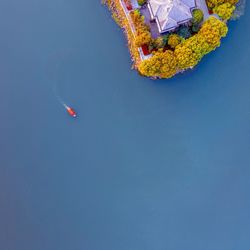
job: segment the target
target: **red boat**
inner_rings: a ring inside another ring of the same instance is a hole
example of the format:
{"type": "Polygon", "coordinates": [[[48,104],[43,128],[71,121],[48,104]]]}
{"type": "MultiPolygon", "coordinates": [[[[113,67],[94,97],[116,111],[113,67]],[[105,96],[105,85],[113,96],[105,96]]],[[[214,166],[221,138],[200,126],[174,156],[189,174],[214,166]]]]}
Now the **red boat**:
{"type": "Polygon", "coordinates": [[[74,109],[66,105],[63,106],[66,108],[66,109],[69,115],[75,118],[77,117],[77,114],[74,110],[74,109]]]}

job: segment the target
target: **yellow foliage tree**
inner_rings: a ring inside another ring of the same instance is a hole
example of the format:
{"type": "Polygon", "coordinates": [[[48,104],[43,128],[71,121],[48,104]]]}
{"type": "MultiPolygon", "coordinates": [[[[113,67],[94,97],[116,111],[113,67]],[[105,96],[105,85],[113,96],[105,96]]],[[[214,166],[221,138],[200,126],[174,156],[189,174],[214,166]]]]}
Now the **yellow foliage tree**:
{"type": "Polygon", "coordinates": [[[169,50],[164,51],[160,49],[159,51],[155,52],[153,56],[152,57],[148,59],[143,61],[139,66],[139,69],[138,67],[140,73],[145,76],[152,77],[169,78],[176,74],[177,70],[177,61],[175,57],[173,52],[169,50]]]}
{"type": "Polygon", "coordinates": [[[234,4],[238,3],[239,0],[207,0],[207,4],[210,9],[213,9],[215,7],[225,3],[230,3],[232,5],[236,5],[234,4]]]}
{"type": "Polygon", "coordinates": [[[195,35],[186,40],[176,47],[174,53],[178,63],[178,67],[181,69],[185,69],[194,67],[202,58],[205,55],[220,45],[221,37],[225,36],[227,32],[227,28],[226,24],[219,20],[214,17],[211,17],[203,24],[199,32],[195,35]]]}
{"type": "Polygon", "coordinates": [[[163,48],[164,46],[164,40],[162,36],[159,36],[159,37],[153,40],[152,41],[153,45],[152,43],[153,47],[155,47],[157,49],[163,48]]]}
{"type": "Polygon", "coordinates": [[[182,39],[179,35],[175,34],[171,34],[168,39],[168,44],[170,47],[174,49],[175,47],[181,43],[182,39]]]}
{"type": "Polygon", "coordinates": [[[196,54],[187,44],[183,43],[183,44],[177,46],[174,52],[174,54],[177,60],[178,67],[183,70],[189,68],[194,67],[199,61],[199,60],[196,54]]]}
{"type": "Polygon", "coordinates": [[[222,37],[225,37],[228,31],[228,28],[225,23],[212,16],[207,20],[205,21],[200,30],[199,33],[201,35],[206,39],[206,41],[210,46],[210,51],[215,49],[216,47],[220,46],[220,41],[222,37]]]}
{"type": "Polygon", "coordinates": [[[137,47],[141,47],[141,46],[146,44],[147,46],[151,41],[152,39],[149,27],[144,22],[145,17],[141,15],[138,9],[130,12],[130,15],[134,25],[136,32],[135,40],[135,44],[137,47]]]}
{"type": "Polygon", "coordinates": [[[240,0],[225,0],[225,3],[230,3],[232,5],[236,5],[239,1],[240,0]]]}
{"type": "Polygon", "coordinates": [[[209,19],[204,22],[201,28],[198,33],[176,45],[174,52],[168,50],[164,52],[162,49],[158,50],[151,58],[142,62],[139,66],[139,70],[143,75],[151,77],[155,77],[168,78],[172,77],[176,73],[178,69],[182,70],[194,67],[202,58],[205,55],[220,45],[220,41],[222,37],[226,36],[228,29],[225,23],[221,21],[214,17],[210,17],[209,19]]]}
{"type": "Polygon", "coordinates": [[[211,51],[211,49],[205,38],[201,35],[200,34],[196,34],[185,41],[185,46],[186,46],[192,49],[192,50],[196,55],[197,59],[200,60],[203,56],[211,51]]]}
{"type": "Polygon", "coordinates": [[[214,8],[213,7],[213,12],[217,14],[218,14],[218,15],[221,19],[226,20],[230,19],[235,9],[235,6],[229,3],[224,3],[220,5],[219,5],[214,8]]]}
{"type": "Polygon", "coordinates": [[[142,47],[140,46],[146,45],[150,43],[152,39],[151,37],[151,33],[148,31],[141,31],[143,32],[138,32],[136,36],[135,37],[135,45],[138,47],[142,47]]]}

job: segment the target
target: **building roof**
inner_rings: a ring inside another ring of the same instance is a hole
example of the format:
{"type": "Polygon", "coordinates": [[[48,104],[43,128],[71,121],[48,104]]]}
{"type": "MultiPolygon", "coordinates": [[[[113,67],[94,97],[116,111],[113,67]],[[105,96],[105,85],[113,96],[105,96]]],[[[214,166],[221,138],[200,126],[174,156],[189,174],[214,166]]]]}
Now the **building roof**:
{"type": "Polygon", "coordinates": [[[149,0],[148,4],[151,16],[151,18],[156,19],[156,21],[158,25],[159,31],[162,33],[170,30],[173,29],[179,25],[188,22],[192,17],[192,9],[196,8],[196,4],[195,0],[149,0]]]}

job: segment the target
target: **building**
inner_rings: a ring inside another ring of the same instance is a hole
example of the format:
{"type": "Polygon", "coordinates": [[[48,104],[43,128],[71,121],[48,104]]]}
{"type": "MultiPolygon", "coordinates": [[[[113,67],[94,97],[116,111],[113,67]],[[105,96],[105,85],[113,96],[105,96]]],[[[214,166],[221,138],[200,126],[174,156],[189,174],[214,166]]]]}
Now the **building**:
{"type": "Polygon", "coordinates": [[[179,25],[187,23],[192,19],[192,10],[196,8],[196,0],[149,0],[148,3],[148,8],[150,13],[151,19],[151,20],[155,20],[157,24],[159,32],[163,33],[176,29],[179,25]]]}

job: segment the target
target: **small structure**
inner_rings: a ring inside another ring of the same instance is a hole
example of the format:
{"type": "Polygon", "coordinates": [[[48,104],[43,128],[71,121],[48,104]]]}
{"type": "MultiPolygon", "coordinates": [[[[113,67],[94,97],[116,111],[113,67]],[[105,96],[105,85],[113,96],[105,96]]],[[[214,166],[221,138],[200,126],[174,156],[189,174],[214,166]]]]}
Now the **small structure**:
{"type": "Polygon", "coordinates": [[[192,10],[196,8],[197,7],[196,0],[149,0],[148,3],[148,7],[151,17],[151,19],[156,21],[158,27],[159,33],[163,33],[176,29],[179,25],[187,23],[192,19],[192,10]]]}

